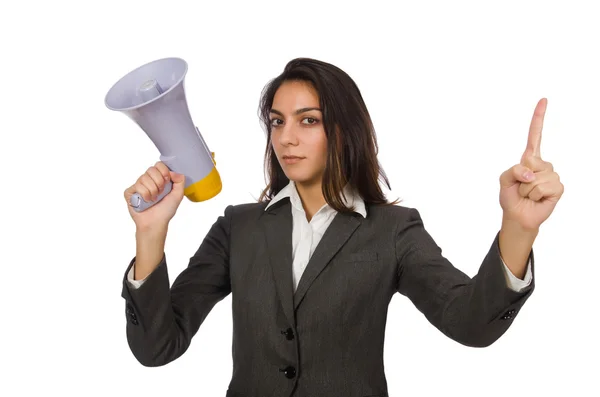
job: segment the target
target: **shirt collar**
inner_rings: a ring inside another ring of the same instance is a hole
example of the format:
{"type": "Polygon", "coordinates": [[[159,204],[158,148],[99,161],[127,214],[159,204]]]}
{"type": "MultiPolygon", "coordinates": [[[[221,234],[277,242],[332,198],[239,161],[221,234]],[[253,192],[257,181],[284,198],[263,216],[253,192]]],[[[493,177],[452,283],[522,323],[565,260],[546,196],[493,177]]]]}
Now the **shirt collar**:
{"type": "MultiPolygon", "coordinates": [[[[269,203],[266,207],[265,210],[279,201],[289,197],[291,205],[298,210],[304,211],[301,201],[294,182],[290,181],[269,203]]],[[[343,202],[349,207],[355,206],[354,211],[366,218],[366,209],[364,201],[349,185],[345,185],[344,191],[345,199],[342,197],[343,202]]],[[[330,207],[326,204],[324,205],[330,207]]]]}

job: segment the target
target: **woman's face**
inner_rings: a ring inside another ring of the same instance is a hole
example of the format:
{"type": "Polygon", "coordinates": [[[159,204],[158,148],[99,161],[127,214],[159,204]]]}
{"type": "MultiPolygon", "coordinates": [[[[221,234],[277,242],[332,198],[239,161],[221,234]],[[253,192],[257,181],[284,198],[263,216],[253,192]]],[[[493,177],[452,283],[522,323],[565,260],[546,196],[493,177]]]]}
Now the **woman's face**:
{"type": "Polygon", "coordinates": [[[310,83],[295,81],[289,81],[282,84],[275,94],[270,115],[271,129],[271,142],[278,160],[284,172],[289,179],[299,184],[309,185],[321,182],[327,158],[327,140],[322,121],[322,114],[319,108],[319,96],[310,83]]]}

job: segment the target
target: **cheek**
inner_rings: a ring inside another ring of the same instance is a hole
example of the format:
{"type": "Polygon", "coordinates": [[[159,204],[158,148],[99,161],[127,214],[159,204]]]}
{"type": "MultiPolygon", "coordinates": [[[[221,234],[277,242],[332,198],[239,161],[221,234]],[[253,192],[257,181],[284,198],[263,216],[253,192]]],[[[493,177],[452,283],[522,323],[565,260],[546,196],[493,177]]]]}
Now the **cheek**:
{"type": "Polygon", "coordinates": [[[320,160],[324,163],[326,161],[327,155],[327,141],[324,135],[323,133],[323,135],[319,140],[316,145],[315,150],[319,155],[320,160]]]}
{"type": "Polygon", "coordinates": [[[271,137],[270,143],[271,149],[272,147],[276,154],[279,154],[280,149],[281,151],[281,146],[278,142],[277,137],[273,134],[271,137]]]}

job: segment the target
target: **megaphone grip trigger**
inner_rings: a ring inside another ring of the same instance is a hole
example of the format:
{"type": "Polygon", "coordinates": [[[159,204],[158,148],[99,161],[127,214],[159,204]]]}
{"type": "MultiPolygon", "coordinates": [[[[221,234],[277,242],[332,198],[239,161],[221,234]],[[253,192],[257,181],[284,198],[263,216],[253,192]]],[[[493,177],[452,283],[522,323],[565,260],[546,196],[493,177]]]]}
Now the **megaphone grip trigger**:
{"type": "Polygon", "coordinates": [[[163,190],[158,196],[156,200],[148,202],[144,200],[142,196],[138,193],[133,194],[130,199],[130,206],[137,212],[141,212],[149,208],[157,203],[163,199],[172,189],[172,181],[166,182],[163,190]]]}

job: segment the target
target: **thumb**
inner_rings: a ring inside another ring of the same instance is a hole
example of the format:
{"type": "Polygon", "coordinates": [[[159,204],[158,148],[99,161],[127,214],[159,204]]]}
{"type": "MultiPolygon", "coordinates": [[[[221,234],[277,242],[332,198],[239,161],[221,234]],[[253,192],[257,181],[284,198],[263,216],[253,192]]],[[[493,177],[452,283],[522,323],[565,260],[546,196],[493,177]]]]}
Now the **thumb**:
{"type": "Polygon", "coordinates": [[[170,176],[171,180],[173,183],[173,188],[175,188],[182,189],[185,181],[185,176],[182,174],[171,171],[170,172],[170,176]]]}
{"type": "Polygon", "coordinates": [[[529,168],[521,164],[517,164],[502,173],[500,177],[500,184],[502,188],[506,188],[512,186],[517,183],[521,182],[526,183],[532,182],[535,178],[534,172],[529,168]]]}

